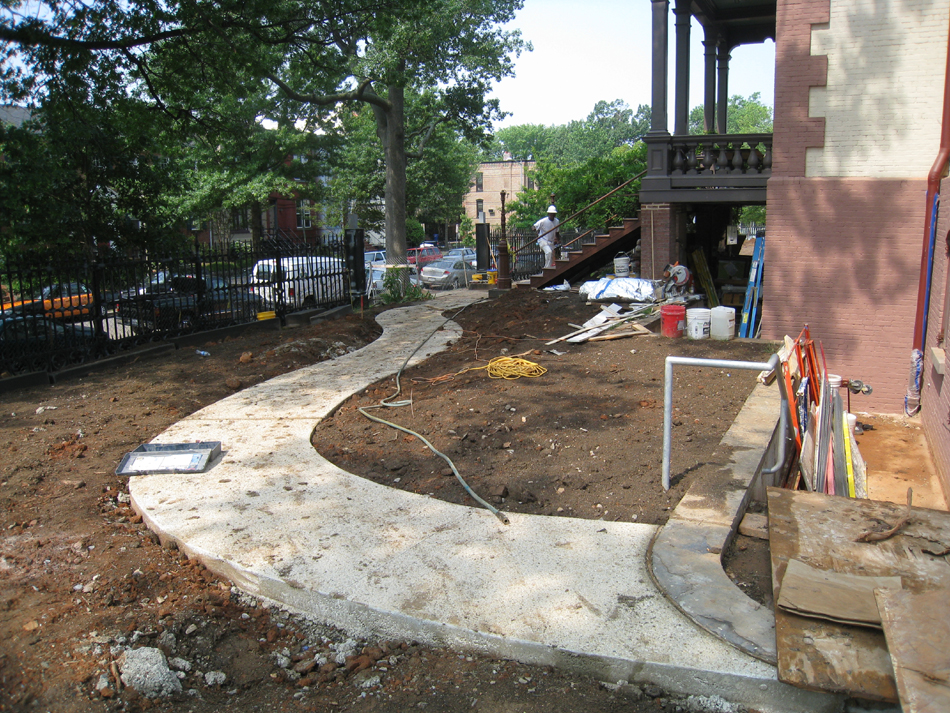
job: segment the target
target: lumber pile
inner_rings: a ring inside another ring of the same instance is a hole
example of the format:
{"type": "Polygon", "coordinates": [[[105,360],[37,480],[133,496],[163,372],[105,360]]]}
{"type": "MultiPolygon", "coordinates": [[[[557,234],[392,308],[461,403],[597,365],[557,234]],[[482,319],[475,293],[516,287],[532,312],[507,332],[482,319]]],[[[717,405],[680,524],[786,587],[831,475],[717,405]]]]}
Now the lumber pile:
{"type": "Polygon", "coordinates": [[[601,312],[585,322],[574,331],[546,343],[546,347],[560,342],[581,343],[588,341],[600,341],[652,334],[654,334],[641,323],[652,319],[656,308],[652,305],[638,306],[626,313],[622,313],[623,308],[619,305],[612,303],[601,308],[601,312]]]}

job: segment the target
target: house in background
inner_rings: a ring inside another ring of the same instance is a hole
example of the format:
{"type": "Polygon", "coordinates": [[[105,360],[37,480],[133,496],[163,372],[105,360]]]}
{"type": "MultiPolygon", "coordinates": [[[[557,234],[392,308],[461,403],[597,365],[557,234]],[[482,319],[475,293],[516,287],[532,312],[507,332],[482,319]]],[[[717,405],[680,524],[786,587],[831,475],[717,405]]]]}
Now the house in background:
{"type": "Polygon", "coordinates": [[[950,0],[903,0],[899,3],[845,0],[674,0],[652,0],[653,24],[652,126],[647,138],[649,171],[642,183],[643,275],[655,277],[666,261],[683,260],[696,250],[712,255],[736,205],[767,205],[761,334],[766,340],[798,335],[805,324],[822,344],[830,371],[873,385],[873,395],[858,397],[855,411],[902,413],[914,347],[923,351],[921,421],[946,491],[950,493],[950,384],[945,384],[943,353],[948,316],[947,275],[949,217],[939,216],[935,251],[929,252],[929,216],[950,156],[950,110],[947,103],[950,0]],[[772,135],[732,136],[724,134],[730,53],[737,46],[773,38],[776,44],[774,126],[772,135]],[[693,17],[704,31],[705,61],[704,83],[706,125],[712,136],[688,136],[689,36],[693,17]],[[667,117],[669,51],[667,39],[672,9],[675,24],[673,132],[667,117]]]}
{"type": "Polygon", "coordinates": [[[463,207],[465,215],[476,223],[484,222],[493,225],[501,225],[501,191],[506,191],[506,204],[512,201],[525,189],[532,189],[534,185],[529,173],[534,170],[536,162],[532,160],[528,161],[508,160],[480,163],[470,190],[463,199],[463,207]]]}

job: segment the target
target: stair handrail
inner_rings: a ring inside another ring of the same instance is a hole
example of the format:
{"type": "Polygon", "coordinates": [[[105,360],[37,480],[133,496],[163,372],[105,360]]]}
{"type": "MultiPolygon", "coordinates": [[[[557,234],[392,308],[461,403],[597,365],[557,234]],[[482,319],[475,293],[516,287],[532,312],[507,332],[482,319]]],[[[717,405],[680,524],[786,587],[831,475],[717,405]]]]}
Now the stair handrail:
{"type": "MultiPolygon", "coordinates": [[[[562,222],[567,223],[622,189],[631,183],[646,175],[647,170],[645,170],[616,187],[610,191],[568,217],[562,222]]],[[[532,243],[529,243],[510,253],[514,256],[532,245],[532,243]]],[[[561,222],[557,227],[553,228],[538,236],[538,240],[560,228],[561,222]]],[[[595,229],[592,229],[571,241],[572,244],[595,229]]]]}

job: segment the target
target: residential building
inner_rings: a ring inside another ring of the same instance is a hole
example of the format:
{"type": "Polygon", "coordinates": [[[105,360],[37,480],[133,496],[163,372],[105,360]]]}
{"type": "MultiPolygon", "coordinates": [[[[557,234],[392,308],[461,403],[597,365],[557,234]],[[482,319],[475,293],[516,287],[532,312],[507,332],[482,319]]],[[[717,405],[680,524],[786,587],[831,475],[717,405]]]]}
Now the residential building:
{"type": "Polygon", "coordinates": [[[475,222],[484,222],[494,225],[501,225],[501,191],[506,191],[506,203],[513,201],[523,190],[535,188],[530,173],[535,167],[535,161],[517,161],[509,159],[501,161],[484,162],[479,165],[470,190],[463,199],[464,214],[475,222]]]}
{"type": "Polygon", "coordinates": [[[948,316],[946,243],[950,221],[944,210],[936,226],[936,248],[929,258],[930,214],[950,153],[950,113],[947,96],[950,0],[904,0],[898,4],[855,0],[673,0],[675,31],[672,134],[667,115],[670,0],[652,0],[653,24],[652,126],[648,136],[648,173],[642,182],[643,226],[643,275],[655,277],[667,262],[684,259],[697,249],[712,256],[736,205],[767,205],[761,335],[768,340],[797,335],[806,324],[822,345],[826,361],[836,373],[873,385],[873,394],[851,398],[853,410],[896,414],[904,410],[913,348],[923,351],[921,422],[946,490],[950,493],[950,384],[945,384],[942,359],[948,316]],[[774,128],[772,135],[730,136],[725,134],[730,54],[735,47],[772,38],[776,42],[774,128]],[[706,124],[713,136],[687,136],[690,18],[695,18],[704,31],[706,124]]]}

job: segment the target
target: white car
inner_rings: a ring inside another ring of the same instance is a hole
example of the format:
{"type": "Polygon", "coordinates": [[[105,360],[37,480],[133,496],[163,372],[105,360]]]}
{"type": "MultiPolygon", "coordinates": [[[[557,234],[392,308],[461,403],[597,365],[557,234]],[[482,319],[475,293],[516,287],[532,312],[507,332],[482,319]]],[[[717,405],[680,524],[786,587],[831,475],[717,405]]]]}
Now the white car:
{"type": "MultiPolygon", "coordinates": [[[[373,298],[386,292],[385,281],[386,267],[373,265],[368,267],[366,280],[367,296],[373,298]]],[[[415,266],[410,266],[410,280],[411,284],[416,285],[420,284],[418,273],[415,266]]]]}
{"type": "Polygon", "coordinates": [[[378,265],[384,265],[386,260],[386,250],[376,250],[374,251],[368,251],[364,252],[364,263],[375,266],[378,265]]]}

